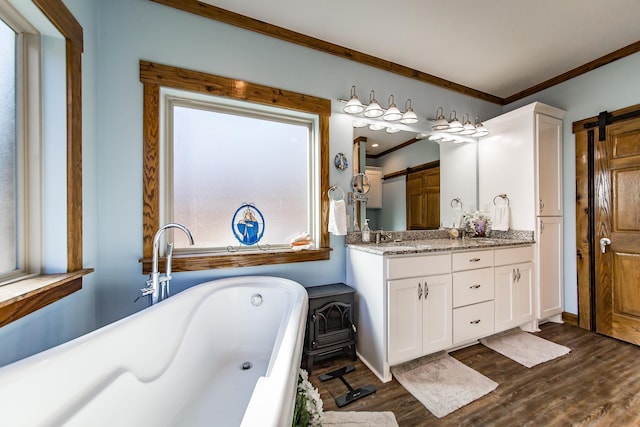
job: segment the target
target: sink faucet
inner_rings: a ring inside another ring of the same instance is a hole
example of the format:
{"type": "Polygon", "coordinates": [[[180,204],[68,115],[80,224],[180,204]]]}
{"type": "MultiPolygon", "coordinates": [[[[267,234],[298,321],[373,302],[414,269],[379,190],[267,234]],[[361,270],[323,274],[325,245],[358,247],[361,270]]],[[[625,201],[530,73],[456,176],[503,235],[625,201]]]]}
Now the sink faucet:
{"type": "Polygon", "coordinates": [[[392,239],[392,235],[389,233],[385,233],[383,229],[381,228],[376,234],[376,242],[378,245],[381,241],[390,240],[392,239]]]}
{"type": "Polygon", "coordinates": [[[164,277],[160,277],[159,268],[159,242],[162,235],[165,231],[171,228],[177,228],[183,231],[188,237],[190,245],[194,245],[194,240],[189,229],[182,225],[177,223],[168,223],[160,228],[154,235],[153,244],[153,249],[152,270],[146,283],[147,287],[141,289],[142,296],[151,295],[151,306],[169,297],[170,295],[171,266],[172,262],[173,243],[167,243],[166,260],[166,272],[164,277]]]}

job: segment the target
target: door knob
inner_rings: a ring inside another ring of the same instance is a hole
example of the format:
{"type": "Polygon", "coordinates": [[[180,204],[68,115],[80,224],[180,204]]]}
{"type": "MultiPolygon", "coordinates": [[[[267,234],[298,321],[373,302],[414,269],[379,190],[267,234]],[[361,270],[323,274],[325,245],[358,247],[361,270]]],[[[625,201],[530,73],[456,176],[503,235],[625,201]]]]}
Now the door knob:
{"type": "Polygon", "coordinates": [[[603,254],[606,253],[606,246],[611,244],[611,240],[610,239],[605,237],[600,239],[600,245],[601,251],[603,254]]]}

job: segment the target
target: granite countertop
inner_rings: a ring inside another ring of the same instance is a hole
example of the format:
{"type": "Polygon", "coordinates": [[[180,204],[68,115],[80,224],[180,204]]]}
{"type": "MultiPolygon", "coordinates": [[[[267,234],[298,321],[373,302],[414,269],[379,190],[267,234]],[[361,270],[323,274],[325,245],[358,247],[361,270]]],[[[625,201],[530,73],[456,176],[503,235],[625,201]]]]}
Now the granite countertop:
{"type": "Polygon", "coordinates": [[[449,251],[458,251],[476,249],[485,249],[529,245],[535,242],[530,239],[514,239],[492,238],[463,238],[452,239],[434,238],[436,239],[413,240],[386,242],[378,244],[374,243],[354,243],[345,245],[349,248],[378,255],[397,255],[427,253],[449,251]]]}

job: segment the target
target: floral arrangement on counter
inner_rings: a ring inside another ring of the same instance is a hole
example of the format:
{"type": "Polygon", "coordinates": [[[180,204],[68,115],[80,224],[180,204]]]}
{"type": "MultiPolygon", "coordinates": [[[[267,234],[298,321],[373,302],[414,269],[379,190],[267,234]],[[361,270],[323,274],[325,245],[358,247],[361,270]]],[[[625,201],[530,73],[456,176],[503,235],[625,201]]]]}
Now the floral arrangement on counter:
{"type": "Polygon", "coordinates": [[[321,427],[323,419],[323,402],[317,389],[309,382],[307,370],[299,369],[297,390],[292,427],[321,427]]]}
{"type": "Polygon", "coordinates": [[[466,232],[470,233],[475,236],[480,237],[484,237],[490,228],[491,222],[490,218],[484,213],[480,211],[468,211],[463,214],[462,223],[466,232]]]}

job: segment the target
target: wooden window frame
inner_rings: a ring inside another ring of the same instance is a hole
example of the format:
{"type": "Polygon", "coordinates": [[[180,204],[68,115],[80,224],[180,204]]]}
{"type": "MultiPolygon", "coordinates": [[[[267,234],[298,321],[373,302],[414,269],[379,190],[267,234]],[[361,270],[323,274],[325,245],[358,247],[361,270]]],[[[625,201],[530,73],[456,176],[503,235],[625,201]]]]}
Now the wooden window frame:
{"type": "Polygon", "coordinates": [[[83,276],[92,272],[94,269],[83,269],[82,206],[82,73],[81,66],[83,47],[83,29],[62,0],[33,0],[34,3],[65,38],[66,48],[67,116],[67,204],[67,273],[40,275],[21,280],[2,286],[0,294],[0,327],[18,319],[81,289],[83,276]]]}
{"type": "MultiPolygon", "coordinates": [[[[331,104],[329,100],[252,83],[142,60],[140,64],[140,79],[143,84],[144,99],[143,106],[143,257],[141,261],[143,273],[149,273],[151,269],[153,250],[153,238],[160,225],[160,91],[162,87],[195,92],[210,95],[229,98],[319,115],[319,134],[320,198],[319,202],[320,234],[317,249],[298,251],[279,249],[262,252],[238,253],[188,253],[173,255],[172,268],[174,272],[243,267],[301,262],[328,260],[331,252],[329,232],[327,228],[329,208],[328,192],[329,184],[329,119],[331,111],[331,104]]],[[[164,258],[159,261],[159,268],[164,268],[164,258]]]]}

